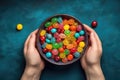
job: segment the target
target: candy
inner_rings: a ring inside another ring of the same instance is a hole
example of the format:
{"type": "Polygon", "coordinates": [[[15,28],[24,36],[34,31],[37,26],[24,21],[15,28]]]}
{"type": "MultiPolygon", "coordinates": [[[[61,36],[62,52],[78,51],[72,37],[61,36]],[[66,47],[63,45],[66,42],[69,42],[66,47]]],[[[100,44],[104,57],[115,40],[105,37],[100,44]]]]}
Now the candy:
{"type": "Polygon", "coordinates": [[[80,41],[86,40],[85,39],[85,37],[83,36],[81,36],[77,39],[80,41]]]}
{"type": "Polygon", "coordinates": [[[77,51],[77,49],[76,48],[72,48],[70,51],[70,53],[73,53],[77,51]]]}
{"type": "Polygon", "coordinates": [[[55,23],[59,20],[55,17],[51,19],[52,24],[53,23],[55,23]]]}
{"type": "Polygon", "coordinates": [[[69,61],[73,60],[73,55],[71,54],[70,53],[67,57],[67,58],[69,61]]]}
{"type": "Polygon", "coordinates": [[[61,47],[63,46],[63,43],[61,42],[58,43],[60,48],[61,47]]]}
{"type": "Polygon", "coordinates": [[[78,33],[81,35],[84,35],[85,34],[84,30],[82,30],[78,33]]]}
{"type": "Polygon", "coordinates": [[[65,35],[69,35],[70,33],[70,31],[69,30],[65,30],[64,33],[65,35]]]}
{"type": "Polygon", "coordinates": [[[45,41],[45,36],[40,36],[40,41],[43,41],[41,42],[45,41]]]}
{"type": "Polygon", "coordinates": [[[69,43],[69,41],[65,39],[64,41],[63,39],[63,44],[66,45],[70,44],[69,43]]]}
{"type": "Polygon", "coordinates": [[[80,53],[79,52],[75,52],[74,54],[75,58],[76,58],[80,57],[80,53]]]}
{"type": "Polygon", "coordinates": [[[77,51],[81,53],[83,50],[83,48],[79,47],[78,46],[77,51]]]}
{"type": "Polygon", "coordinates": [[[54,43],[52,44],[53,48],[57,49],[58,47],[59,49],[59,44],[58,43],[54,43]]]}
{"type": "Polygon", "coordinates": [[[62,21],[62,17],[58,17],[58,19],[57,19],[59,23],[62,23],[63,19],[62,21]]]}
{"type": "Polygon", "coordinates": [[[64,30],[69,30],[70,26],[66,24],[64,27],[64,30]]]}
{"type": "Polygon", "coordinates": [[[61,53],[59,54],[60,58],[65,58],[67,56],[63,53],[61,53]]]}
{"type": "Polygon", "coordinates": [[[60,57],[59,56],[55,56],[54,59],[56,62],[60,61],[60,57]]]}
{"type": "Polygon", "coordinates": [[[68,24],[73,25],[75,23],[74,19],[69,19],[68,22],[68,24]]]}
{"type": "Polygon", "coordinates": [[[85,43],[83,41],[79,43],[79,46],[83,48],[84,46],[85,48],[85,43]]]}
{"type": "Polygon", "coordinates": [[[72,25],[71,27],[70,25],[70,30],[72,31],[76,31],[76,26],[72,25]]]}
{"type": "Polygon", "coordinates": [[[47,44],[48,43],[43,43],[42,46],[42,48],[45,48],[47,44]]]}
{"type": "Polygon", "coordinates": [[[23,25],[21,24],[17,24],[17,25],[16,29],[19,31],[23,29],[23,25]]]}
{"type": "Polygon", "coordinates": [[[56,33],[57,30],[54,28],[52,28],[51,31],[52,33],[56,33]]]}
{"type": "Polygon", "coordinates": [[[46,37],[49,39],[53,38],[52,37],[52,35],[50,34],[46,34],[46,37]]]}
{"type": "Polygon", "coordinates": [[[51,26],[51,22],[46,22],[45,25],[45,27],[47,27],[51,26]]]}
{"type": "Polygon", "coordinates": [[[52,56],[51,52],[47,52],[46,55],[47,58],[51,58],[52,56]]]}
{"type": "Polygon", "coordinates": [[[58,55],[58,50],[57,49],[53,49],[52,52],[53,55],[58,55]]]}
{"type": "Polygon", "coordinates": [[[58,62],[62,63],[66,63],[71,61],[75,59],[73,58],[79,58],[84,49],[85,45],[86,45],[85,42],[86,41],[85,36],[85,32],[83,28],[82,28],[83,26],[77,22],[74,18],[69,18],[58,16],[60,17],[54,17],[50,19],[52,20],[48,20],[44,25],[45,27],[41,30],[39,34],[39,38],[41,46],[43,52],[46,57],[47,58],[51,60],[60,63],[58,62]]]}
{"type": "Polygon", "coordinates": [[[58,49],[60,53],[64,52],[64,49],[62,47],[58,49]]]}
{"type": "Polygon", "coordinates": [[[52,49],[52,45],[50,44],[46,44],[46,49],[50,49],[51,50],[52,49]]]}
{"type": "Polygon", "coordinates": [[[46,32],[45,30],[41,30],[40,35],[41,36],[45,36],[46,32]]]}
{"type": "Polygon", "coordinates": [[[66,58],[62,58],[62,62],[64,63],[68,62],[68,59],[65,57],[66,58]]]}
{"type": "Polygon", "coordinates": [[[91,26],[93,27],[91,28],[96,28],[98,24],[97,21],[92,21],[91,26]]]}
{"type": "Polygon", "coordinates": [[[54,28],[58,28],[59,26],[59,24],[58,23],[54,23],[53,26],[54,28]]]}
{"type": "Polygon", "coordinates": [[[80,25],[78,25],[77,30],[78,31],[82,30],[82,26],[80,25]]]}
{"type": "Polygon", "coordinates": [[[56,42],[61,42],[61,38],[57,38],[56,42]]]}
{"type": "Polygon", "coordinates": [[[51,40],[47,39],[46,40],[45,39],[46,43],[51,43],[51,40]]]}
{"type": "Polygon", "coordinates": [[[45,48],[43,50],[44,54],[45,53],[49,50],[45,48]]]}
{"type": "Polygon", "coordinates": [[[68,24],[68,20],[66,19],[64,20],[63,21],[64,26],[66,24],[68,24]]]}
{"type": "Polygon", "coordinates": [[[67,47],[67,49],[72,49],[73,48],[73,44],[68,44],[67,47]]]}
{"type": "Polygon", "coordinates": [[[61,39],[65,39],[66,37],[66,35],[62,33],[59,34],[61,35],[59,35],[61,39]]]}
{"type": "Polygon", "coordinates": [[[75,33],[74,37],[75,36],[77,38],[80,36],[79,33],[75,33]]]}
{"type": "Polygon", "coordinates": [[[64,50],[65,55],[67,55],[71,52],[67,49],[64,50]]]}
{"type": "Polygon", "coordinates": [[[55,43],[56,41],[57,40],[53,37],[52,36],[51,43],[55,43]]]}

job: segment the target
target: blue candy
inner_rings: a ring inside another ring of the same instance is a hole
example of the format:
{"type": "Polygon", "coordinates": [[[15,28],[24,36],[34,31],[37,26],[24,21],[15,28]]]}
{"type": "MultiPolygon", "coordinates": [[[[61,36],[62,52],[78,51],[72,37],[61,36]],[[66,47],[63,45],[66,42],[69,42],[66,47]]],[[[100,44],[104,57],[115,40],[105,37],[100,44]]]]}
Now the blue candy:
{"type": "Polygon", "coordinates": [[[57,29],[54,28],[52,29],[51,30],[52,33],[56,33],[57,29]]]}
{"type": "Polygon", "coordinates": [[[43,43],[45,44],[42,44],[42,48],[45,48],[47,43],[43,43]]]}
{"type": "Polygon", "coordinates": [[[51,43],[55,43],[56,41],[57,40],[53,37],[51,40],[51,43]]]}
{"type": "Polygon", "coordinates": [[[46,39],[46,43],[50,43],[52,42],[48,39],[46,39]]]}
{"type": "Polygon", "coordinates": [[[75,38],[78,38],[80,36],[79,33],[75,33],[74,37],[75,35],[75,38]]]}
{"type": "Polygon", "coordinates": [[[76,58],[80,57],[80,53],[79,52],[75,52],[74,55],[76,58]]]}
{"type": "Polygon", "coordinates": [[[84,35],[85,34],[84,30],[82,30],[78,33],[81,35],[84,35]]]}
{"type": "Polygon", "coordinates": [[[46,34],[46,37],[49,39],[53,38],[52,37],[52,35],[50,34],[46,34]]]}
{"type": "Polygon", "coordinates": [[[61,23],[62,23],[63,19],[62,21],[62,17],[58,17],[58,22],[61,23]]]}
{"type": "Polygon", "coordinates": [[[53,57],[52,56],[51,52],[47,52],[46,55],[47,58],[53,57]]]}

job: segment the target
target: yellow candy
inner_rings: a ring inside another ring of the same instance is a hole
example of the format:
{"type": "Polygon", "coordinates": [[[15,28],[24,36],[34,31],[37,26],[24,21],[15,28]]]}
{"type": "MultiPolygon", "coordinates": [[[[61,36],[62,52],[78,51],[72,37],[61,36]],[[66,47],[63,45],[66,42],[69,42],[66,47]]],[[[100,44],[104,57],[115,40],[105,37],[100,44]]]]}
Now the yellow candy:
{"type": "Polygon", "coordinates": [[[77,49],[78,52],[82,52],[83,50],[83,48],[79,47],[77,49]]]}
{"type": "Polygon", "coordinates": [[[69,30],[70,26],[66,24],[64,27],[64,30],[69,30]]]}
{"type": "Polygon", "coordinates": [[[69,43],[69,41],[65,39],[64,41],[63,39],[63,44],[66,45],[70,44],[69,43]]]}
{"type": "Polygon", "coordinates": [[[43,29],[40,33],[40,36],[44,36],[46,33],[45,29],[44,31],[43,29]]]}
{"type": "Polygon", "coordinates": [[[21,30],[23,29],[23,25],[21,24],[17,24],[17,25],[16,29],[20,31],[21,30]]]}
{"type": "Polygon", "coordinates": [[[65,58],[67,56],[63,53],[61,53],[59,54],[60,58],[65,58]]]}
{"type": "Polygon", "coordinates": [[[85,48],[85,44],[82,40],[82,42],[79,42],[79,46],[83,48],[84,46],[85,48]]]}
{"type": "Polygon", "coordinates": [[[52,45],[51,44],[47,44],[46,47],[48,49],[52,49],[52,45]]]}

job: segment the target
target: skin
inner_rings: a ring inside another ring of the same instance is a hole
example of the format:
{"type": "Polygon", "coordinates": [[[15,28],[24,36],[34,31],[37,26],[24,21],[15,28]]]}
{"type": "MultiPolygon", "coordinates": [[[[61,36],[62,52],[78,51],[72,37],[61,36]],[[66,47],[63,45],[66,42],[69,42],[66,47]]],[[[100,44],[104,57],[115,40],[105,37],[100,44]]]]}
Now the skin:
{"type": "MultiPolygon", "coordinates": [[[[85,53],[80,60],[82,67],[85,72],[87,80],[105,80],[100,64],[100,61],[102,53],[102,45],[100,40],[98,36],[95,31],[86,25],[84,23],[84,25],[86,29],[89,34],[89,40],[90,44],[88,48],[85,53]]],[[[21,78],[21,80],[39,80],[40,78],[41,73],[43,70],[45,66],[44,62],[41,58],[38,51],[37,50],[35,46],[35,44],[36,34],[38,30],[36,30],[30,34],[27,39],[24,46],[24,56],[26,60],[26,66],[23,74],[21,78]]]]}

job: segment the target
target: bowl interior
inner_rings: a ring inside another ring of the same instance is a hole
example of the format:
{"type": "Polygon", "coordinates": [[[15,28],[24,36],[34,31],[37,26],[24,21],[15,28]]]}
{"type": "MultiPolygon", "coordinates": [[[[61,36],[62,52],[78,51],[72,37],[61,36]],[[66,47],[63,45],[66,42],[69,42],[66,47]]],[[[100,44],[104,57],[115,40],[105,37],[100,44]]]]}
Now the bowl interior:
{"type": "Polygon", "coordinates": [[[38,33],[37,32],[36,46],[41,56],[47,61],[53,64],[58,65],[67,65],[72,63],[78,60],[79,59],[80,59],[80,58],[84,53],[87,47],[88,43],[88,36],[86,31],[84,27],[81,22],[77,19],[71,16],[64,14],[60,15],[62,14],[60,14],[50,17],[47,19],[40,25],[38,33]],[[86,45],[85,46],[83,49],[83,50],[80,57],[78,58],[75,58],[71,61],[69,61],[65,63],[61,62],[62,61],[56,62],[52,59],[47,58],[43,52],[42,53],[42,48],[39,38],[40,34],[39,34],[41,30],[45,29],[45,27],[44,26],[46,22],[51,20],[53,17],[62,17],[64,19],[71,19],[71,18],[75,20],[75,22],[76,22],[80,25],[81,25],[83,30],[85,31],[85,35],[83,36],[85,36],[85,40],[84,41],[86,45]]]}

